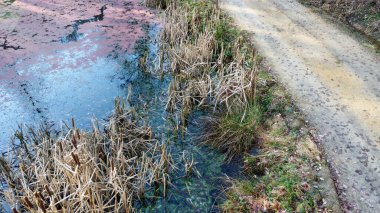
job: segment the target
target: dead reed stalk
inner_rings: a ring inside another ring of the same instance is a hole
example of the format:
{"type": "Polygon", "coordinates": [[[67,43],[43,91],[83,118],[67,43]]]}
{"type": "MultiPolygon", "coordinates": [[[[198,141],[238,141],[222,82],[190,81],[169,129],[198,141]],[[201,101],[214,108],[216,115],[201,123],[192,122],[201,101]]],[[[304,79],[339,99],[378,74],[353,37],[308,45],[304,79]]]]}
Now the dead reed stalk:
{"type": "Polygon", "coordinates": [[[114,113],[102,131],[95,122],[93,132],[78,131],[73,120],[73,126],[63,135],[57,138],[46,134],[40,130],[21,131],[17,133],[19,141],[23,145],[13,150],[8,160],[0,158],[0,165],[1,171],[9,187],[3,193],[7,201],[14,207],[14,211],[47,212],[134,212],[134,205],[152,191],[157,190],[162,186],[161,194],[165,194],[170,181],[169,174],[172,169],[171,157],[165,145],[153,137],[152,129],[146,125],[129,110],[125,109],[125,105],[121,100],[116,100],[114,113]]]}
{"type": "Polygon", "coordinates": [[[213,1],[187,2],[178,1],[176,4],[170,4],[165,12],[163,32],[161,36],[162,46],[161,51],[164,51],[159,55],[166,55],[170,63],[170,71],[174,75],[169,93],[170,96],[168,106],[169,109],[182,108],[181,116],[184,120],[191,110],[201,106],[224,107],[230,112],[232,105],[238,105],[243,106],[254,92],[252,91],[255,87],[255,80],[254,76],[257,63],[252,63],[252,61],[257,59],[252,53],[251,48],[240,34],[230,30],[231,24],[226,22],[230,21],[221,11],[213,1]]]}

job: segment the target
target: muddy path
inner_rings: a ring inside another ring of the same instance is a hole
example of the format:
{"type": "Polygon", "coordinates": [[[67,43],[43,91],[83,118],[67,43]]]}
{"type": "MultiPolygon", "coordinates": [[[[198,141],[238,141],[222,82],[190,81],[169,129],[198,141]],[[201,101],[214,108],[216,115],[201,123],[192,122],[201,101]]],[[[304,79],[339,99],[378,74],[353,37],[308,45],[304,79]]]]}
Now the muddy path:
{"type": "Polygon", "coordinates": [[[134,74],[135,68],[128,63],[136,58],[135,46],[137,42],[147,36],[147,28],[158,24],[155,12],[143,6],[140,1],[119,1],[115,0],[107,1],[100,0],[92,1],[62,1],[50,0],[46,1],[30,0],[4,1],[0,0],[0,133],[0,149],[7,149],[10,137],[19,124],[38,124],[55,125],[58,129],[63,121],[68,121],[71,117],[75,117],[83,128],[89,126],[93,117],[104,118],[112,112],[114,97],[127,95],[127,86],[134,74]]]}
{"type": "Polygon", "coordinates": [[[272,0],[265,1],[257,0],[224,0],[222,7],[233,16],[237,24],[242,28],[250,32],[257,46],[268,60],[273,71],[294,96],[295,100],[302,109],[311,123],[317,128],[317,134],[337,182],[337,187],[344,206],[348,211],[357,212],[375,212],[380,206],[380,57],[338,27],[328,22],[295,1],[287,0],[276,1],[272,0]]]}

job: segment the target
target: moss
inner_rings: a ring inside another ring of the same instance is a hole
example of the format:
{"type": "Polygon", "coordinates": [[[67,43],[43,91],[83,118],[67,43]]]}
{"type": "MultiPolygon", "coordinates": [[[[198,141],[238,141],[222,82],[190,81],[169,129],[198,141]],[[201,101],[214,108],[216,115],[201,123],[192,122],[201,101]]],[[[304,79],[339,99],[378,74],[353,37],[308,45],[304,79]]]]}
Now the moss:
{"type": "Polygon", "coordinates": [[[296,207],[300,205],[310,207],[309,212],[315,206],[313,198],[312,193],[308,193],[310,189],[309,185],[302,186],[302,180],[298,170],[298,165],[289,162],[273,167],[271,172],[260,180],[266,187],[265,193],[270,201],[278,201],[281,205],[282,208],[288,211],[292,211],[296,210],[296,207]],[[308,188],[306,190],[300,189],[302,187],[308,188]]]}
{"type": "Polygon", "coordinates": [[[8,19],[12,17],[12,13],[7,11],[8,12],[3,13],[5,14],[0,15],[0,19],[8,19]]]}
{"type": "Polygon", "coordinates": [[[16,1],[14,0],[2,0],[2,2],[6,5],[10,5],[16,1]]]}

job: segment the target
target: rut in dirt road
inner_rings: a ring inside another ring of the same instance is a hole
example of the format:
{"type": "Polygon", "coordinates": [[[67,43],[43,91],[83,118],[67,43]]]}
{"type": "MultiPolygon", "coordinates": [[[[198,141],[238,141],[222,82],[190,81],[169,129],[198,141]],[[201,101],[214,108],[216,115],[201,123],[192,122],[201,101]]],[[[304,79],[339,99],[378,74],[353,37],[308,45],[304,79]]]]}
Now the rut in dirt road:
{"type": "Polygon", "coordinates": [[[295,1],[289,0],[224,0],[222,6],[235,20],[238,25],[252,33],[255,42],[263,55],[267,58],[275,73],[293,95],[296,101],[312,124],[317,128],[320,141],[337,179],[337,186],[345,209],[354,212],[376,212],[380,207],[380,57],[370,50],[365,48],[355,39],[295,1]]]}

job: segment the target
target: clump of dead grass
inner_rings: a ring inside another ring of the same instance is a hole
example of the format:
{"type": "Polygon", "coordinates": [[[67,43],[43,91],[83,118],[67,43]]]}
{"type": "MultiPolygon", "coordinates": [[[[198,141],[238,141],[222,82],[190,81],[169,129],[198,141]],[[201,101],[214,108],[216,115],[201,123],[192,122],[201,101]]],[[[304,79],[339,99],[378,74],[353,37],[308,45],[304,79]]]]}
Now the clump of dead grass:
{"type": "Polygon", "coordinates": [[[47,131],[36,131],[31,129],[27,131],[20,130],[16,134],[19,145],[11,151],[9,159],[1,158],[0,163],[1,171],[9,187],[3,193],[8,203],[14,207],[13,212],[20,212],[24,211],[35,212],[132,212],[136,203],[150,193],[165,195],[170,179],[169,174],[172,169],[171,157],[164,142],[155,139],[151,128],[142,122],[133,110],[129,110],[117,99],[115,106],[115,111],[102,131],[96,122],[91,132],[85,132],[76,128],[74,120],[71,127],[62,137],[54,137],[47,131]]]}
{"type": "Polygon", "coordinates": [[[169,99],[166,107],[168,111],[179,112],[181,125],[185,128],[187,118],[194,109],[205,108],[211,109],[215,112],[224,112],[204,119],[208,124],[200,138],[203,143],[226,153],[226,159],[230,160],[235,156],[249,149],[254,143],[255,132],[261,122],[259,106],[253,106],[252,101],[256,99],[256,90],[257,74],[260,68],[261,58],[254,50],[248,41],[248,36],[234,28],[230,19],[220,10],[214,1],[178,1],[169,5],[165,12],[163,29],[161,37],[161,48],[160,58],[167,58],[169,63],[169,71],[173,76],[169,88],[169,99]],[[247,113],[242,116],[242,112],[247,113]]]}
{"type": "Polygon", "coordinates": [[[161,36],[158,71],[162,75],[164,65],[172,76],[168,91],[168,99],[166,110],[176,114],[177,120],[177,130],[186,131],[187,119],[194,109],[212,109],[213,115],[203,119],[206,123],[203,133],[199,138],[203,144],[210,146],[225,153],[227,161],[249,150],[255,143],[255,139],[268,106],[262,106],[263,102],[258,103],[259,96],[265,96],[268,91],[262,88],[266,86],[266,79],[259,76],[263,67],[261,63],[262,59],[251,44],[248,34],[239,30],[232,25],[233,21],[221,11],[216,1],[190,1],[180,0],[171,2],[165,11],[161,36]]]}
{"type": "Polygon", "coordinates": [[[234,157],[248,151],[252,148],[259,133],[259,129],[263,118],[263,112],[257,104],[249,103],[245,105],[245,107],[232,109],[230,114],[209,116],[202,119],[205,123],[204,128],[204,132],[201,137],[201,141],[205,144],[210,146],[225,153],[227,160],[231,160],[234,157]]]}
{"type": "Polygon", "coordinates": [[[165,12],[165,17],[163,30],[161,38],[162,42],[161,55],[165,55],[170,64],[170,72],[174,75],[169,92],[170,96],[167,109],[171,111],[178,109],[182,111],[182,118],[185,119],[188,112],[195,108],[206,106],[210,106],[214,108],[225,107],[229,112],[233,106],[243,106],[254,92],[255,74],[258,68],[259,58],[252,49],[248,42],[243,41],[247,39],[243,34],[231,28],[230,20],[224,15],[214,2],[210,1],[180,1],[175,4],[171,4],[165,12]]]}

